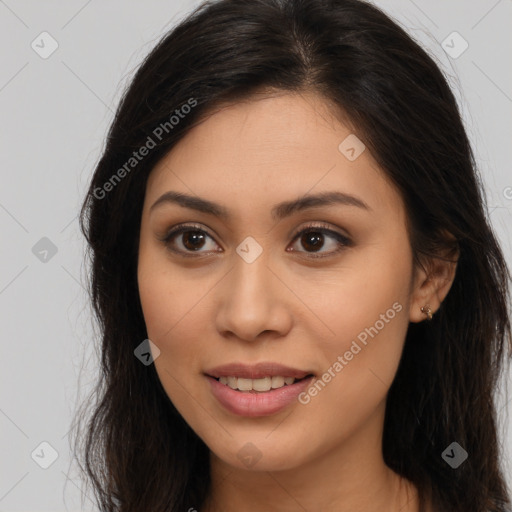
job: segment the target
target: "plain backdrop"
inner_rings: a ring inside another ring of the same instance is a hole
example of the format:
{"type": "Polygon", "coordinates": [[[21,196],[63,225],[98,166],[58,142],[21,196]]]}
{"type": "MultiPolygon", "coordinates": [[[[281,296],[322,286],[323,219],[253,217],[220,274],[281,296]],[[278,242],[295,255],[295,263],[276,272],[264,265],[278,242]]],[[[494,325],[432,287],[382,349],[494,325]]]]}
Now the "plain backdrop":
{"type": "MultiPolygon", "coordinates": [[[[96,510],[90,495],[81,496],[81,482],[71,457],[68,434],[75,409],[94,383],[98,365],[91,314],[85,289],[84,243],[78,229],[77,214],[89,180],[103,148],[105,135],[124,87],[143,58],[163,34],[199,2],[179,0],[122,1],[78,0],[56,1],[0,0],[0,156],[1,160],[0,217],[2,248],[0,255],[0,300],[2,356],[0,360],[0,512],[96,510]]],[[[460,104],[486,188],[490,218],[511,263],[512,195],[511,151],[512,135],[511,0],[374,0],[432,54],[447,75],[460,104]]],[[[508,466],[508,480],[512,483],[512,433],[508,411],[512,406],[504,387],[498,403],[504,452],[508,466]]]]}

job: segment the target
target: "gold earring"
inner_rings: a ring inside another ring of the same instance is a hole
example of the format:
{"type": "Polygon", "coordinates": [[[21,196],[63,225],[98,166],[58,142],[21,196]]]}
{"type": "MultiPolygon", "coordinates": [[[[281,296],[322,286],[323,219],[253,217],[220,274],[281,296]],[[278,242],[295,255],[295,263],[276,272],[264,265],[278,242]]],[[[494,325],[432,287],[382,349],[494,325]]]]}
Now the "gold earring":
{"type": "Polygon", "coordinates": [[[426,304],[426,305],[420,308],[422,313],[426,314],[427,318],[429,321],[432,320],[433,316],[433,314],[432,312],[429,304],[426,304]]]}

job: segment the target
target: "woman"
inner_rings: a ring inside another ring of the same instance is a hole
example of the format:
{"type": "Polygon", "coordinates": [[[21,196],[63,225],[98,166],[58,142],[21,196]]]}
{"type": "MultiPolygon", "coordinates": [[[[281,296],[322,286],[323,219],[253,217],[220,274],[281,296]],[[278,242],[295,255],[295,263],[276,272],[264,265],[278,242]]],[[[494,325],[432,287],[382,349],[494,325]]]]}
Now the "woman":
{"type": "Polygon", "coordinates": [[[141,66],[121,102],[82,210],[81,226],[92,251],[92,301],[102,329],[102,380],[98,385],[96,406],[83,439],[83,460],[102,510],[131,511],[398,511],[503,512],[510,503],[501,467],[493,397],[504,362],[510,360],[510,321],[507,307],[509,274],[501,251],[486,218],[472,152],[452,93],[437,65],[407,34],[377,8],[358,0],[220,0],[202,5],[161,40],[141,66]]]}

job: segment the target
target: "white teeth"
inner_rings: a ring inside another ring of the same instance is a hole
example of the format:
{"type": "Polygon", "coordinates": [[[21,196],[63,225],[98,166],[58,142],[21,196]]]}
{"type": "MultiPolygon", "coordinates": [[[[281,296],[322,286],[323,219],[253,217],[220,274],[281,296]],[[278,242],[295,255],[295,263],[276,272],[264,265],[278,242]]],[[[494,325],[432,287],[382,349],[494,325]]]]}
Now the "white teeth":
{"type": "Polygon", "coordinates": [[[277,389],[294,383],[296,379],[292,377],[274,376],[269,376],[257,379],[239,378],[232,376],[223,376],[219,378],[219,382],[235,390],[246,391],[268,392],[272,389],[277,389]]]}
{"type": "Polygon", "coordinates": [[[280,376],[273,376],[272,379],[271,386],[273,389],[282,387],[285,383],[285,378],[280,376]]]}
{"type": "Polygon", "coordinates": [[[269,375],[268,377],[257,379],[252,380],[252,388],[253,390],[263,392],[268,391],[271,389],[272,379],[269,375]]]}
{"type": "Polygon", "coordinates": [[[237,386],[240,391],[249,391],[253,389],[253,385],[252,380],[253,379],[239,378],[237,380],[237,386]]]}

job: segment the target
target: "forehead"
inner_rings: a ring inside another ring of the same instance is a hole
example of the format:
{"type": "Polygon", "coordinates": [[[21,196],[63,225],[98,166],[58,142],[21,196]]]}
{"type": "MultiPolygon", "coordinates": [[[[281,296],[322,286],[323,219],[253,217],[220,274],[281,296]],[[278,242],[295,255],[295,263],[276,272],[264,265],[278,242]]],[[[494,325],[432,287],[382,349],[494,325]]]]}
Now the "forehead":
{"type": "Polygon", "coordinates": [[[209,198],[220,203],[233,205],[233,208],[247,209],[248,205],[274,204],[307,194],[334,190],[358,196],[373,207],[395,209],[402,206],[400,197],[366,148],[355,160],[347,158],[345,145],[354,146],[358,153],[364,145],[348,122],[342,121],[337,109],[318,95],[311,93],[282,93],[252,98],[216,109],[190,131],[155,167],[149,177],[146,192],[147,201],[152,203],[163,193],[170,189],[209,198]]]}

